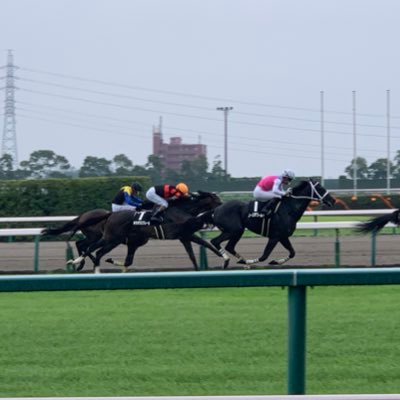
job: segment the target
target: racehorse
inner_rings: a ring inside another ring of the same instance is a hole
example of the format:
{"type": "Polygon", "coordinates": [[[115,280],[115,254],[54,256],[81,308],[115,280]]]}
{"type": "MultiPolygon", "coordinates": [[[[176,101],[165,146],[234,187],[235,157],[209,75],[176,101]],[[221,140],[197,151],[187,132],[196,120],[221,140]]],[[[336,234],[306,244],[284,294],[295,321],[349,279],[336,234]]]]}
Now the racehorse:
{"type": "MultiPolygon", "coordinates": [[[[85,236],[85,238],[76,242],[77,251],[79,256],[84,255],[77,267],[78,272],[82,269],[85,263],[85,257],[88,256],[95,262],[95,258],[88,249],[92,245],[100,240],[104,232],[104,227],[108,219],[115,214],[121,214],[125,220],[141,219],[138,223],[144,222],[147,218],[141,218],[145,215],[149,218],[151,213],[140,212],[135,214],[130,211],[113,213],[103,209],[98,209],[85,212],[73,220],[58,228],[48,228],[43,231],[42,234],[56,235],[67,232],[71,232],[68,241],[79,229],[85,236]]],[[[216,207],[222,204],[221,199],[214,193],[199,191],[191,194],[191,196],[171,201],[165,213],[165,221],[181,223],[191,217],[205,211],[212,210],[216,207]]],[[[193,251],[192,242],[204,246],[219,255],[215,248],[206,241],[199,237],[193,234],[189,239],[185,238],[180,239],[195,269],[198,269],[197,261],[193,251]]],[[[128,247],[127,261],[122,265],[109,258],[107,261],[120,266],[125,266],[129,260],[129,249],[128,247]]],[[[153,206],[153,203],[145,201],[141,210],[147,210],[153,206]]],[[[114,217],[111,219],[119,221],[119,217],[114,217]]]]}
{"type": "Polygon", "coordinates": [[[179,239],[184,246],[191,259],[195,269],[198,269],[191,242],[195,242],[208,248],[216,254],[220,256],[218,250],[201,238],[193,234],[205,225],[212,222],[212,210],[204,211],[194,217],[177,207],[168,207],[165,213],[166,217],[164,222],[159,225],[134,225],[135,219],[134,213],[127,211],[123,211],[112,213],[106,220],[102,237],[99,241],[89,246],[87,250],[72,263],[76,264],[80,264],[82,260],[91,253],[96,251],[94,259],[94,268],[95,272],[99,272],[98,268],[102,257],[120,244],[125,243],[128,249],[127,255],[123,264],[117,262],[110,258],[105,261],[121,266],[124,270],[132,264],[136,250],[148,242],[150,238],[164,240],[168,240],[179,239]]]}
{"type": "Polygon", "coordinates": [[[356,231],[363,233],[373,232],[378,233],[386,224],[390,222],[397,225],[400,225],[400,210],[396,210],[389,214],[382,215],[360,223],[356,226],[356,231]]]}
{"type": "MultiPolygon", "coordinates": [[[[75,243],[77,250],[79,256],[87,249],[89,245],[98,241],[101,238],[106,218],[112,213],[105,209],[95,209],[93,210],[87,211],[81,214],[77,217],[63,225],[55,228],[45,228],[41,233],[41,235],[49,235],[54,236],[69,232],[71,232],[67,239],[68,243],[78,231],[81,231],[84,236],[83,238],[76,241],[75,243]]],[[[80,270],[84,267],[85,262],[84,259],[77,269],[80,270]]],[[[90,254],[89,257],[93,257],[90,254]]]]}
{"type": "Polygon", "coordinates": [[[295,251],[289,239],[295,230],[297,223],[312,200],[316,200],[330,207],[334,206],[335,200],[319,182],[310,179],[306,181],[301,181],[294,187],[290,196],[284,196],[275,208],[274,212],[271,216],[267,216],[262,211],[265,204],[255,201],[246,202],[235,200],[225,202],[214,210],[213,223],[221,230],[221,234],[211,240],[212,244],[219,250],[224,259],[223,269],[227,269],[230,259],[227,252],[235,256],[240,264],[244,264],[248,267],[252,265],[266,260],[279,242],[289,251],[289,256],[278,260],[272,260],[269,264],[275,265],[284,263],[295,256],[295,251]],[[261,257],[255,259],[247,260],[235,251],[235,247],[246,229],[269,238],[261,257]],[[228,241],[224,251],[220,244],[225,241],[228,241]]]}

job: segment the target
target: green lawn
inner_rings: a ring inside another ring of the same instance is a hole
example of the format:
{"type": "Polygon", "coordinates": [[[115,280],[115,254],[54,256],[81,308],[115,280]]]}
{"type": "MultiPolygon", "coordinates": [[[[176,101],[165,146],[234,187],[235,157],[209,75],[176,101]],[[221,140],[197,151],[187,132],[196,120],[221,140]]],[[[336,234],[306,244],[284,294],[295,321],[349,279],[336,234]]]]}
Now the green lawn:
{"type": "MultiPolygon", "coordinates": [[[[1,342],[0,361],[0,397],[198,395],[287,394],[287,291],[279,288],[234,288],[230,289],[199,289],[0,293],[1,342]]],[[[400,292],[397,286],[367,287],[320,287],[308,290],[307,347],[307,393],[398,393],[400,385],[400,306],[400,292]]]]}

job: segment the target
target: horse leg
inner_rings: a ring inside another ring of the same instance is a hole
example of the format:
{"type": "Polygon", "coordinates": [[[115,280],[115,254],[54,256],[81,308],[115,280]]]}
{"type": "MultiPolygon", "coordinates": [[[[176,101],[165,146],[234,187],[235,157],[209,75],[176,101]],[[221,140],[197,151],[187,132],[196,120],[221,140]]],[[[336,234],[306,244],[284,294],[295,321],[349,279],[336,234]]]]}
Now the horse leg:
{"type": "Polygon", "coordinates": [[[235,249],[236,246],[242,236],[245,230],[241,230],[243,231],[237,232],[232,236],[230,238],[225,248],[228,252],[236,257],[238,263],[241,264],[247,264],[246,259],[238,253],[235,249]]]}
{"type": "Polygon", "coordinates": [[[180,241],[184,247],[189,257],[192,262],[193,266],[195,270],[198,270],[198,264],[194,253],[192,244],[190,240],[190,239],[179,238],[180,241]]]}
{"type": "Polygon", "coordinates": [[[258,259],[248,260],[246,262],[247,265],[250,265],[265,261],[269,256],[277,244],[280,240],[279,238],[269,238],[267,245],[266,245],[262,255],[258,259]]]}
{"type": "MultiPolygon", "coordinates": [[[[88,255],[89,256],[95,265],[95,259],[91,254],[92,252],[96,250],[102,246],[106,243],[104,239],[99,240],[88,245],[77,258],[72,261],[73,266],[74,265],[79,265],[84,264],[85,259],[88,255]]],[[[79,270],[81,269],[76,269],[79,270]]]]}
{"type": "Polygon", "coordinates": [[[111,251],[121,243],[120,241],[112,241],[110,242],[105,242],[103,245],[99,246],[98,250],[96,251],[94,264],[93,268],[95,273],[99,273],[100,272],[99,268],[101,257],[111,251]]]}
{"type": "Polygon", "coordinates": [[[295,254],[295,251],[288,237],[281,239],[280,242],[283,246],[285,248],[289,251],[289,255],[286,257],[280,259],[274,260],[273,260],[268,264],[273,265],[281,265],[283,264],[291,258],[294,258],[295,254]]]}
{"type": "Polygon", "coordinates": [[[225,246],[225,250],[237,258],[238,262],[242,264],[246,264],[246,260],[238,253],[236,252],[235,247],[238,242],[243,235],[244,229],[233,232],[222,232],[222,234],[215,238],[210,241],[216,248],[220,250],[221,255],[223,256],[225,261],[223,267],[225,270],[227,267],[229,262],[229,258],[226,254],[221,248],[220,243],[228,239],[227,245],[225,246]]]}
{"type": "Polygon", "coordinates": [[[193,242],[210,250],[219,257],[223,257],[222,256],[219,250],[214,246],[207,241],[195,235],[192,235],[190,239],[193,242]]]}
{"type": "Polygon", "coordinates": [[[229,256],[226,252],[221,246],[222,242],[227,240],[231,238],[231,233],[226,232],[222,232],[221,234],[210,240],[211,244],[215,247],[223,258],[224,258],[223,269],[227,269],[230,261],[230,257],[229,256]]]}
{"type": "Polygon", "coordinates": [[[112,258],[107,258],[105,261],[112,264],[120,267],[124,273],[127,272],[127,268],[132,265],[135,253],[139,246],[131,244],[128,244],[127,247],[128,249],[127,254],[125,258],[124,263],[117,261],[112,258]]]}
{"type": "MultiPolygon", "coordinates": [[[[75,244],[77,249],[78,255],[79,256],[81,256],[86,250],[90,243],[87,238],[83,238],[85,239],[77,240],[75,244]]],[[[76,271],[81,271],[83,268],[85,264],[85,259],[83,258],[76,268],[76,271]]],[[[73,263],[74,260],[68,260],[68,263],[73,263]]]]}
{"type": "Polygon", "coordinates": [[[125,258],[124,263],[117,261],[112,258],[107,258],[105,261],[112,264],[117,266],[122,267],[123,272],[127,272],[127,267],[131,266],[133,263],[134,256],[136,252],[137,249],[145,244],[149,241],[149,237],[144,236],[142,237],[133,237],[128,238],[127,245],[127,250],[128,248],[127,254],[125,258]]]}

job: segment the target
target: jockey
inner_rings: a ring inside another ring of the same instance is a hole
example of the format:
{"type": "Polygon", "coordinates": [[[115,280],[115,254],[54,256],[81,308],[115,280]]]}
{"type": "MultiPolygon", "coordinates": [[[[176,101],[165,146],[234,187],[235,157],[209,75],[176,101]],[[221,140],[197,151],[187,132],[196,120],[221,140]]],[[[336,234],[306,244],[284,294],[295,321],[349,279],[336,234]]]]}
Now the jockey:
{"type": "Polygon", "coordinates": [[[161,223],[163,220],[161,216],[162,212],[169,206],[167,200],[171,200],[180,198],[189,195],[189,190],[188,186],[184,183],[179,183],[175,186],[167,184],[150,187],[146,193],[146,198],[150,201],[159,206],[153,210],[153,214],[151,218],[151,222],[161,223]]]}
{"type": "Polygon", "coordinates": [[[143,200],[136,196],[138,192],[142,192],[142,187],[139,183],[135,182],[130,186],[123,186],[117,193],[114,198],[112,202],[112,211],[114,212],[118,211],[129,210],[136,211],[136,208],[142,205],[143,200]]]}
{"type": "Polygon", "coordinates": [[[265,202],[271,200],[275,200],[268,203],[268,206],[265,207],[263,211],[272,211],[275,207],[278,202],[283,196],[287,196],[291,194],[292,189],[290,187],[286,190],[283,189],[283,185],[290,185],[291,181],[296,177],[293,171],[289,169],[285,169],[280,176],[266,176],[259,181],[256,186],[253,192],[253,196],[255,200],[265,202]]]}

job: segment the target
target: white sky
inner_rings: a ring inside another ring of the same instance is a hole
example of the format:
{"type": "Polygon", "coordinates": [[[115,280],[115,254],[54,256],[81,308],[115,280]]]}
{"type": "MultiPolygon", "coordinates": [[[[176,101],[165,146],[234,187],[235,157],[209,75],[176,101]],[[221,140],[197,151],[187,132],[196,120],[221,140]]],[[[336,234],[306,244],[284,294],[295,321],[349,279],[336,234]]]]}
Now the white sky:
{"type": "MultiPolygon", "coordinates": [[[[65,157],[78,169],[86,155],[109,158],[124,152],[135,164],[144,165],[152,149],[152,129],[162,115],[164,140],[168,142],[171,136],[182,136],[184,143],[203,143],[207,145],[210,165],[218,155],[224,162],[224,136],[223,113],[215,107],[230,106],[235,108],[229,115],[228,172],[235,176],[260,176],[291,168],[300,176],[320,175],[321,171],[320,91],[324,91],[325,105],[324,165],[326,178],[340,176],[353,157],[352,91],[356,91],[357,155],[367,158],[368,163],[387,156],[386,90],[391,90],[390,158],[400,149],[400,58],[398,49],[400,4],[398,0],[85,0],[0,0],[0,65],[6,65],[7,48],[13,50],[15,64],[19,66],[16,97],[18,158],[25,161],[34,150],[49,149],[65,157]]],[[[4,91],[0,91],[0,120],[2,122],[4,91]]]]}

